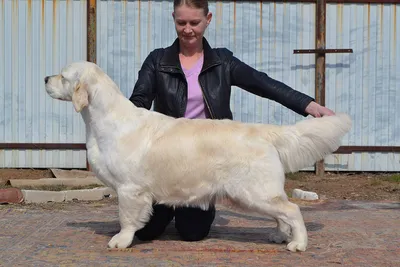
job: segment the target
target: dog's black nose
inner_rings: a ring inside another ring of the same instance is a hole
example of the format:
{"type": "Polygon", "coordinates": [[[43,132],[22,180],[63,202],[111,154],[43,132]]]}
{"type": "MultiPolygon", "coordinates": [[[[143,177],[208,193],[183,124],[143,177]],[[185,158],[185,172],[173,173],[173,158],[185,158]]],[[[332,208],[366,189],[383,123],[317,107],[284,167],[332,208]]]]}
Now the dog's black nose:
{"type": "Polygon", "coordinates": [[[49,79],[49,76],[46,76],[44,79],[45,83],[47,83],[49,79]]]}

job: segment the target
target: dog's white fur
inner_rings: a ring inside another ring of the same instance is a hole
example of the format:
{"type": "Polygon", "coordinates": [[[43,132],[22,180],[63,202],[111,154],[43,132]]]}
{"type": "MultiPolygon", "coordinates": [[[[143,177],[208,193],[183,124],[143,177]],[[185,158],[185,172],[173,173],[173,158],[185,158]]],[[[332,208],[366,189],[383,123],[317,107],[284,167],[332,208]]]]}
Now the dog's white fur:
{"type": "Polygon", "coordinates": [[[116,84],[97,65],[87,62],[75,62],[63,68],[61,74],[50,77],[45,87],[48,94],[55,99],[72,101],[76,111],[80,112],[86,125],[88,161],[99,179],[118,193],[121,230],[109,241],[108,246],[112,248],[125,248],[131,245],[135,232],[143,227],[151,214],[153,201],[175,206],[198,206],[205,209],[218,198],[226,197],[246,210],[275,218],[278,224],[276,234],[271,238],[276,242],[288,241],[287,249],[291,251],[305,251],[308,243],[307,233],[301,213],[297,205],[289,202],[284,190],[285,173],[294,172],[311,165],[337,149],[340,144],[340,139],[351,129],[351,119],[345,113],[327,117],[307,119],[294,125],[280,126],[257,124],[248,124],[227,120],[193,120],[182,118],[177,119],[144,109],[135,107],[121,92],[116,84]]]}

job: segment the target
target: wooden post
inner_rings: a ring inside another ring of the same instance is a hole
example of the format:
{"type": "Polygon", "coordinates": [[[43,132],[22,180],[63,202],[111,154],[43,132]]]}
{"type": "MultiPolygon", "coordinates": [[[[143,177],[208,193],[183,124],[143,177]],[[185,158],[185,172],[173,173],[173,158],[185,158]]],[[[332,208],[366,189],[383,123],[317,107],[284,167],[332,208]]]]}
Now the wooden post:
{"type": "MultiPolygon", "coordinates": [[[[88,0],[87,3],[87,61],[91,62],[96,63],[96,16],[97,12],[96,5],[96,0],[88,0]]],[[[91,172],[91,168],[86,155],[86,169],[91,172]]]]}
{"type": "MultiPolygon", "coordinates": [[[[315,98],[316,102],[325,107],[325,67],[326,63],[325,56],[325,52],[321,53],[316,53],[316,61],[315,84],[315,98]]],[[[317,0],[316,5],[316,50],[322,50],[326,49],[326,0],[317,0]]],[[[315,169],[316,175],[320,176],[324,175],[325,170],[324,165],[324,159],[316,163],[315,169]]]]}
{"type": "MultiPolygon", "coordinates": [[[[315,101],[321,105],[325,107],[325,74],[326,66],[325,53],[353,53],[353,49],[326,49],[326,0],[316,0],[316,45],[315,49],[298,49],[294,50],[294,54],[314,53],[316,56],[315,86],[315,101]]],[[[324,175],[325,171],[324,164],[324,160],[318,161],[315,166],[315,173],[319,176],[324,175]]]]}

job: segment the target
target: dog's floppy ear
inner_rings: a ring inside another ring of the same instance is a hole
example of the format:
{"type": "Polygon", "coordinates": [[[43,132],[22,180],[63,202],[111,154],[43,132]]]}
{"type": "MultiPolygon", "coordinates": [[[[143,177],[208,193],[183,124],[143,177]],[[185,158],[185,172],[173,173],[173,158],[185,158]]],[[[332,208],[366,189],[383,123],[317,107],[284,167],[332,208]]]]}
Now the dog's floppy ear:
{"type": "Polygon", "coordinates": [[[75,88],[72,97],[72,102],[77,113],[78,112],[79,113],[82,109],[88,105],[88,95],[87,86],[89,86],[85,83],[80,83],[80,81],[76,87],[75,88]]]}

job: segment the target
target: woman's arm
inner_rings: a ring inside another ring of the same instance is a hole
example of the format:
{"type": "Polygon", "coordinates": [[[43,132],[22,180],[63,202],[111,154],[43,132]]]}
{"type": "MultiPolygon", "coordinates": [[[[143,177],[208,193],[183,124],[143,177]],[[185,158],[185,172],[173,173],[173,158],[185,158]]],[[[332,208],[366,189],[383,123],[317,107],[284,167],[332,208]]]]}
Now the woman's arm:
{"type": "Polygon", "coordinates": [[[312,108],[316,104],[313,98],[305,94],[295,90],[281,82],[273,79],[263,72],[258,71],[233,56],[232,57],[230,63],[230,72],[232,84],[256,95],[273,100],[277,102],[301,115],[306,116],[309,114],[307,108],[311,104],[312,108]]]}
{"type": "Polygon", "coordinates": [[[142,65],[140,70],[139,70],[137,82],[135,84],[132,95],[129,99],[135,106],[139,107],[143,107],[149,110],[151,106],[156,94],[155,73],[155,66],[154,62],[155,56],[155,51],[152,51],[147,57],[142,65]]]}

